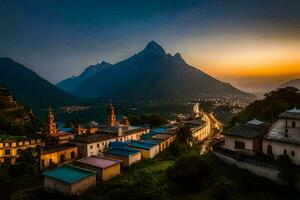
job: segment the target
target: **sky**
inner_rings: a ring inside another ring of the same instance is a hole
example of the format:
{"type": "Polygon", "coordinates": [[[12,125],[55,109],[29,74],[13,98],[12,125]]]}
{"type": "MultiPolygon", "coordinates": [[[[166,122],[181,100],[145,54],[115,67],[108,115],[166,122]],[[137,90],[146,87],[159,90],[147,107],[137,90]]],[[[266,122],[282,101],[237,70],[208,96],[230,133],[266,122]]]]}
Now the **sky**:
{"type": "Polygon", "coordinates": [[[56,83],[73,75],[78,75],[88,66],[104,60],[111,63],[116,63],[129,57],[143,49],[148,42],[153,40],[160,44],[166,51],[174,54],[179,51],[187,63],[223,81],[250,92],[262,92],[273,88],[291,79],[300,78],[300,1],[294,0],[157,0],[100,1],[90,0],[85,1],[69,0],[0,0],[0,57],[10,57],[16,61],[25,65],[52,83],[56,83]]]}

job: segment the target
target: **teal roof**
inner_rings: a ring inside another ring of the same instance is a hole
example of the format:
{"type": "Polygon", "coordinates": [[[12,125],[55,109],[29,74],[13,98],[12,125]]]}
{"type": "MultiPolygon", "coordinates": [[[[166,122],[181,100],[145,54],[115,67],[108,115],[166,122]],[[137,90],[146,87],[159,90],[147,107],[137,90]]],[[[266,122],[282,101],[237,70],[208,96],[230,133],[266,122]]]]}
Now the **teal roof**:
{"type": "Polygon", "coordinates": [[[155,128],[151,130],[150,131],[148,134],[144,134],[142,137],[142,139],[146,139],[150,138],[155,135],[166,132],[168,130],[165,128],[155,128]]]}
{"type": "Polygon", "coordinates": [[[157,132],[151,131],[147,134],[144,134],[142,137],[142,139],[146,139],[150,138],[155,135],[160,134],[160,132],[157,132]]]}
{"type": "Polygon", "coordinates": [[[161,133],[167,131],[167,129],[165,128],[155,128],[150,131],[152,131],[161,133]]]}
{"type": "Polygon", "coordinates": [[[129,157],[140,152],[140,151],[137,150],[132,148],[122,147],[115,147],[108,149],[106,152],[106,153],[111,154],[112,154],[125,157],[129,157]]]}
{"type": "Polygon", "coordinates": [[[156,144],[147,142],[135,141],[131,141],[129,144],[129,146],[137,148],[150,150],[152,148],[158,145],[156,144]]]}
{"type": "Polygon", "coordinates": [[[70,184],[80,180],[93,174],[95,173],[93,172],[76,167],[72,166],[69,166],[65,165],[67,166],[58,167],[51,170],[47,171],[43,173],[44,175],[49,177],[52,178],[62,181],[66,183],[70,183],[70,184]]]}

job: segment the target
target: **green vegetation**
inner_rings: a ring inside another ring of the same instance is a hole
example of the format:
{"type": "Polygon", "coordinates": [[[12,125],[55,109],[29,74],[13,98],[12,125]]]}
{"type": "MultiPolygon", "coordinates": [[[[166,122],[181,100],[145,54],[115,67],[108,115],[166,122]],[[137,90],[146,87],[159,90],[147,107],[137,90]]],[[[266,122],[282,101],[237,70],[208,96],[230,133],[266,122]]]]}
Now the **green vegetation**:
{"type": "Polygon", "coordinates": [[[269,122],[274,122],[280,113],[292,108],[296,107],[300,107],[300,92],[298,89],[291,87],[284,88],[278,89],[269,93],[265,94],[265,98],[261,100],[258,100],[252,103],[244,110],[240,113],[233,117],[228,126],[231,127],[236,123],[244,123],[254,118],[264,121],[269,122]]]}
{"type": "Polygon", "coordinates": [[[40,187],[42,183],[42,175],[39,169],[38,154],[38,149],[29,148],[22,152],[20,156],[17,161],[18,165],[4,165],[0,166],[0,187],[1,199],[30,199],[33,195],[24,191],[27,188],[33,188],[40,187]]]}
{"type": "Polygon", "coordinates": [[[297,182],[298,178],[297,176],[297,172],[296,172],[292,163],[292,159],[287,155],[282,155],[278,157],[278,160],[277,160],[280,172],[279,174],[279,178],[284,182],[290,187],[293,188],[297,182]]]}
{"type": "Polygon", "coordinates": [[[169,187],[173,194],[174,193],[179,193],[194,192],[198,191],[204,188],[205,183],[209,178],[210,169],[207,164],[207,163],[202,160],[199,156],[194,156],[190,157],[182,157],[177,160],[173,166],[169,167],[167,171],[168,177],[170,181],[169,187]]]}
{"type": "Polygon", "coordinates": [[[155,127],[160,126],[167,123],[167,120],[165,118],[158,114],[149,114],[147,115],[128,115],[129,121],[132,125],[138,125],[149,124],[151,129],[152,128],[155,127]]]}
{"type": "Polygon", "coordinates": [[[20,124],[16,122],[17,118],[12,117],[0,111],[0,134],[3,135],[25,135],[30,136],[34,133],[40,130],[41,124],[41,123],[35,116],[31,115],[30,114],[30,118],[27,123],[21,124],[20,124]]]}
{"type": "Polygon", "coordinates": [[[177,135],[177,141],[183,144],[187,147],[190,147],[191,143],[192,145],[193,139],[192,133],[190,129],[190,128],[182,124],[178,126],[180,127],[179,128],[176,133],[177,135]]]}

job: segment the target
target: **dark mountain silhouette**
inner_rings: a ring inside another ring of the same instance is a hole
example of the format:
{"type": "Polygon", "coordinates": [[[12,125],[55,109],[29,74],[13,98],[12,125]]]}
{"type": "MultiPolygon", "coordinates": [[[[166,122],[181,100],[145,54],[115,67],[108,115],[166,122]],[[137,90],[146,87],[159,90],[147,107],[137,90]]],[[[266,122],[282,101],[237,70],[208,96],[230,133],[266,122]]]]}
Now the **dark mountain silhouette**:
{"type": "Polygon", "coordinates": [[[232,95],[249,98],[254,96],[237,89],[227,83],[222,82],[210,76],[196,68],[189,65],[184,61],[179,53],[173,55],[167,54],[163,48],[153,41],[147,44],[146,48],[137,54],[106,69],[99,72],[88,79],[74,90],[74,94],[84,97],[98,97],[106,99],[111,98],[123,100],[145,100],[168,99],[194,99],[199,97],[212,96],[217,96],[232,95]]]}
{"type": "Polygon", "coordinates": [[[62,89],[66,91],[71,93],[72,92],[81,84],[89,78],[99,72],[113,65],[104,61],[102,61],[102,62],[95,65],[91,65],[84,70],[79,76],[74,76],[70,78],[64,80],[58,83],[57,86],[62,89]]]}
{"type": "Polygon", "coordinates": [[[53,85],[39,76],[33,71],[18,63],[9,58],[0,58],[0,85],[4,86],[23,104],[35,110],[42,108],[48,107],[50,105],[55,106],[68,104],[76,102],[77,98],[74,97],[53,85]]]}

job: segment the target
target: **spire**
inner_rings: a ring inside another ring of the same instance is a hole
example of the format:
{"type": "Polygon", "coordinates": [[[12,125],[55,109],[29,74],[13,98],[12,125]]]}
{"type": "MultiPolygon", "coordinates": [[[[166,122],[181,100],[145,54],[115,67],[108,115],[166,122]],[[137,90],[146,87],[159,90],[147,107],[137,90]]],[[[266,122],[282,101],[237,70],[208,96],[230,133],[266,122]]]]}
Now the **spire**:
{"type": "Polygon", "coordinates": [[[118,124],[117,123],[115,112],[115,109],[112,103],[112,100],[110,100],[110,102],[108,106],[107,113],[107,127],[109,127],[109,128],[118,124]]]}
{"type": "Polygon", "coordinates": [[[48,114],[46,119],[44,128],[42,132],[44,136],[49,137],[50,135],[50,137],[58,132],[57,129],[54,116],[52,112],[52,108],[50,105],[48,109],[48,114]]]}
{"type": "Polygon", "coordinates": [[[52,109],[51,104],[48,109],[48,115],[52,115],[52,109]]]}

